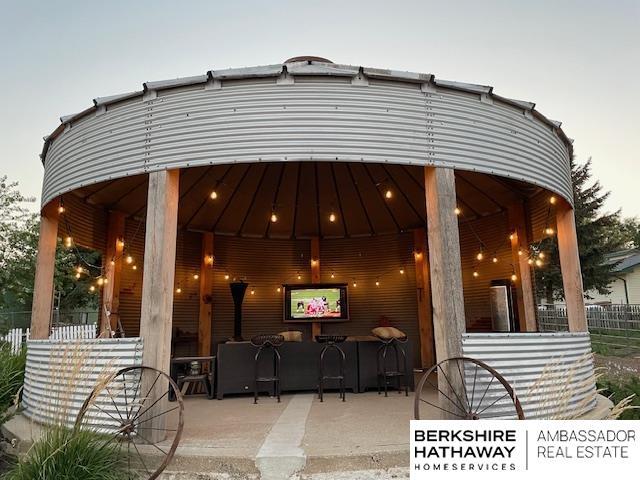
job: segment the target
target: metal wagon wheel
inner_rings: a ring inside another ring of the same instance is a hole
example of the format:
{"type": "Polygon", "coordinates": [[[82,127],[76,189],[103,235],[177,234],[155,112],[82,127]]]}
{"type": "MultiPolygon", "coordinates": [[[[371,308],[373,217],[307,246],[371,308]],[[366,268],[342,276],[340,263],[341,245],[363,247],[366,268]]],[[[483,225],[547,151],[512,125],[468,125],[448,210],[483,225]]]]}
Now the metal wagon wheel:
{"type": "Polygon", "coordinates": [[[84,402],[78,414],[75,424],[75,429],[90,429],[105,435],[105,444],[117,444],[121,452],[126,454],[129,478],[144,478],[151,480],[158,478],[170,462],[178,446],[183,428],[183,416],[184,408],[182,395],[176,383],[165,373],[154,368],[143,366],[135,366],[122,369],[98,383],[84,402]],[[150,386],[145,393],[141,391],[144,374],[150,386]],[[167,404],[169,392],[177,399],[175,404],[167,404]],[[163,394],[156,394],[159,386],[168,385],[163,394]],[[139,476],[141,471],[144,476],[139,476]]]}
{"type": "Polygon", "coordinates": [[[500,373],[482,361],[468,357],[453,357],[442,361],[436,364],[423,374],[415,391],[414,406],[414,419],[424,418],[426,412],[421,413],[421,409],[428,405],[445,414],[449,418],[457,420],[475,420],[495,418],[509,418],[523,420],[524,415],[520,402],[511,386],[500,373]],[[424,390],[425,383],[435,390],[424,390]],[[437,375],[437,379],[429,377],[437,375]]]}

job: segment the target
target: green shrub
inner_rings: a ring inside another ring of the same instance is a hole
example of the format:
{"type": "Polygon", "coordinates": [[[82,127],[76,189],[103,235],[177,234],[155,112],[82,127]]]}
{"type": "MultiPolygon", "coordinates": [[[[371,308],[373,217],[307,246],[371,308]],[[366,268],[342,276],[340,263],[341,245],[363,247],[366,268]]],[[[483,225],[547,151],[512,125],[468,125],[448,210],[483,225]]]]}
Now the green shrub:
{"type": "Polygon", "coordinates": [[[627,409],[620,415],[619,419],[626,420],[640,420],[640,379],[636,377],[620,378],[602,377],[597,382],[598,389],[602,389],[601,393],[611,399],[614,405],[630,395],[636,395],[631,401],[630,406],[637,407],[632,409],[627,409]]]}
{"type": "Polygon", "coordinates": [[[22,385],[23,385],[26,360],[26,352],[24,348],[18,355],[12,353],[10,344],[4,342],[0,342],[0,425],[4,423],[9,417],[8,410],[14,403],[15,397],[22,385]]]}
{"type": "Polygon", "coordinates": [[[3,476],[1,480],[130,480],[127,470],[127,459],[116,442],[105,442],[105,437],[87,430],[72,430],[61,427],[53,427],[46,430],[42,437],[36,441],[28,452],[8,473],[3,476]]]}

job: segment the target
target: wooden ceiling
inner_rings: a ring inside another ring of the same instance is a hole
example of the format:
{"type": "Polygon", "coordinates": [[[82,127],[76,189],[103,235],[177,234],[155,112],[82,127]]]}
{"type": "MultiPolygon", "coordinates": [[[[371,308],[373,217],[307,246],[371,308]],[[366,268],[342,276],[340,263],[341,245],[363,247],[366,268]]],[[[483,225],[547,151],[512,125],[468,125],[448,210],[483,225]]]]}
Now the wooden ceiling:
{"type": "MultiPolygon", "coordinates": [[[[308,238],[316,236],[332,238],[367,236],[400,232],[423,226],[425,222],[423,167],[388,164],[329,162],[281,162],[236,164],[189,168],[181,171],[180,185],[179,228],[196,231],[212,231],[216,234],[276,238],[308,238]],[[277,221],[271,222],[272,213],[276,213],[277,221]],[[211,199],[212,190],[216,192],[217,198],[211,199]],[[386,198],[386,191],[391,191],[391,198],[386,198]]],[[[456,170],[456,190],[464,221],[494,214],[503,210],[512,202],[528,198],[540,189],[534,186],[500,177],[456,170]]],[[[88,203],[124,212],[133,217],[144,217],[147,197],[147,175],[140,175],[87,186],[74,192],[88,203]]]]}

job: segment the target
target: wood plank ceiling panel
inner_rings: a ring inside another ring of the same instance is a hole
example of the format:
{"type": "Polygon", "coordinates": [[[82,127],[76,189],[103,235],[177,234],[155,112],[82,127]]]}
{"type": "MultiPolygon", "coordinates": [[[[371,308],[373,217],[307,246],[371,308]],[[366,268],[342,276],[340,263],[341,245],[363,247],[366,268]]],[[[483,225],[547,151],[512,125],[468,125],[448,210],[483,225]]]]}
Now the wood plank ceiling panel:
{"type": "Polygon", "coordinates": [[[278,208],[278,221],[274,223],[269,222],[267,232],[267,236],[273,238],[289,238],[293,237],[293,233],[298,189],[297,186],[300,167],[300,163],[294,162],[289,163],[285,163],[285,165],[275,202],[278,208]]]}
{"type": "Polygon", "coordinates": [[[330,163],[320,161],[317,165],[317,177],[320,216],[320,229],[324,238],[341,238],[345,236],[345,221],[342,209],[341,200],[336,191],[336,183],[330,163]],[[331,214],[335,215],[335,220],[331,223],[330,218],[331,214]]]}
{"type": "Polygon", "coordinates": [[[207,167],[203,170],[200,170],[201,176],[195,182],[191,183],[192,178],[188,178],[180,192],[180,204],[178,218],[179,224],[187,228],[198,230],[208,230],[211,226],[211,222],[205,217],[198,217],[202,209],[206,210],[209,203],[225,204],[232,194],[232,191],[225,182],[230,174],[233,166],[229,165],[207,167]],[[211,198],[211,193],[215,190],[217,196],[216,200],[211,198]]]}
{"type": "Polygon", "coordinates": [[[368,217],[372,225],[375,234],[393,233],[398,232],[400,228],[392,215],[388,205],[389,200],[384,200],[384,193],[379,190],[363,164],[358,164],[354,163],[349,165],[349,169],[358,191],[368,217]]]}
{"type": "Polygon", "coordinates": [[[272,209],[275,205],[276,215],[279,209],[275,201],[278,190],[284,170],[284,164],[280,163],[272,163],[267,165],[262,182],[254,198],[241,230],[240,235],[247,237],[264,237],[269,226],[272,209]]]}
{"type": "Polygon", "coordinates": [[[341,199],[343,213],[348,236],[365,236],[373,234],[372,228],[367,218],[366,213],[358,195],[357,189],[349,172],[347,164],[337,162],[332,164],[334,176],[336,180],[338,191],[341,192],[341,199]]]}
{"type": "Polygon", "coordinates": [[[319,234],[318,201],[318,195],[315,166],[314,162],[302,162],[299,177],[297,199],[297,209],[295,219],[295,228],[294,230],[296,238],[310,238],[319,234]]]}
{"type": "Polygon", "coordinates": [[[218,233],[226,235],[237,235],[240,231],[246,217],[254,201],[255,197],[261,186],[266,168],[265,163],[251,165],[243,179],[236,188],[228,206],[221,215],[214,230],[218,233]]]}

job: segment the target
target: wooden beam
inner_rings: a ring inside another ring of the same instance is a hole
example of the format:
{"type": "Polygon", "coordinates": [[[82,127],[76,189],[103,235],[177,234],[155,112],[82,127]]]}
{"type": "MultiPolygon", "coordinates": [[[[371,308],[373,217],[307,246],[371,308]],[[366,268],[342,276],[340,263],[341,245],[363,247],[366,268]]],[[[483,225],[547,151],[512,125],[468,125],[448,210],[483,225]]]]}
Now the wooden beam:
{"type": "MultiPolygon", "coordinates": [[[[320,243],[318,237],[313,237],[311,240],[311,283],[320,283],[320,243]]],[[[315,342],[316,335],[321,335],[321,322],[312,322],[312,338],[315,342]]]]}
{"type": "Polygon", "coordinates": [[[214,235],[210,232],[204,232],[202,235],[202,242],[201,263],[199,281],[200,281],[199,290],[199,312],[198,335],[198,354],[201,356],[207,356],[211,355],[212,328],[212,299],[213,275],[214,235]]]}
{"type": "MultiPolygon", "coordinates": [[[[425,189],[430,271],[436,362],[450,358],[462,356],[461,336],[466,331],[462,282],[460,246],[458,226],[458,218],[455,213],[456,201],[454,169],[425,167],[425,189]]],[[[460,398],[464,383],[456,371],[456,365],[448,364],[438,376],[438,388],[440,392],[440,405],[451,412],[461,411],[449,399],[460,398]]],[[[442,411],[443,418],[458,418],[442,411]]]]}
{"type": "Polygon", "coordinates": [[[419,332],[420,336],[421,364],[423,368],[430,368],[435,362],[435,349],[433,329],[433,322],[431,302],[431,289],[429,277],[429,266],[427,258],[427,250],[426,233],[424,229],[416,229],[414,232],[414,255],[416,278],[416,286],[419,332]]]}
{"type": "Polygon", "coordinates": [[[107,281],[103,288],[102,301],[102,306],[100,314],[100,337],[107,338],[112,338],[112,332],[117,332],[119,321],[119,304],[120,282],[122,267],[122,257],[124,249],[125,214],[118,211],[110,211],[108,217],[108,224],[106,250],[103,262],[105,266],[105,278],[107,281]]]}
{"type": "Polygon", "coordinates": [[[536,309],[531,271],[528,261],[527,254],[529,241],[526,226],[526,216],[523,202],[517,202],[508,206],[507,210],[512,254],[512,261],[516,278],[515,283],[517,294],[517,306],[520,328],[520,332],[535,332],[537,329],[536,316],[536,309]]]}
{"type": "Polygon", "coordinates": [[[584,332],[588,331],[585,309],[583,287],[579,255],[574,212],[572,207],[564,200],[558,199],[556,210],[557,239],[564,293],[567,310],[569,332],[584,332]]]}
{"type": "MultiPolygon", "coordinates": [[[[179,189],[179,170],[150,172],[147,205],[140,331],[143,342],[143,365],[168,373],[170,365],[172,326],[173,299],[175,272],[177,224],[179,189]]],[[[148,392],[151,402],[164,397],[144,415],[149,427],[149,440],[154,441],[160,440],[158,434],[164,426],[164,415],[151,418],[167,409],[166,402],[167,382],[160,379],[155,383],[156,374],[144,374],[141,383],[141,392],[148,392]]]]}
{"type": "Polygon", "coordinates": [[[58,201],[50,201],[41,211],[37,258],[36,262],[30,335],[31,339],[49,339],[52,308],[53,288],[59,216],[58,209],[58,201]]]}

